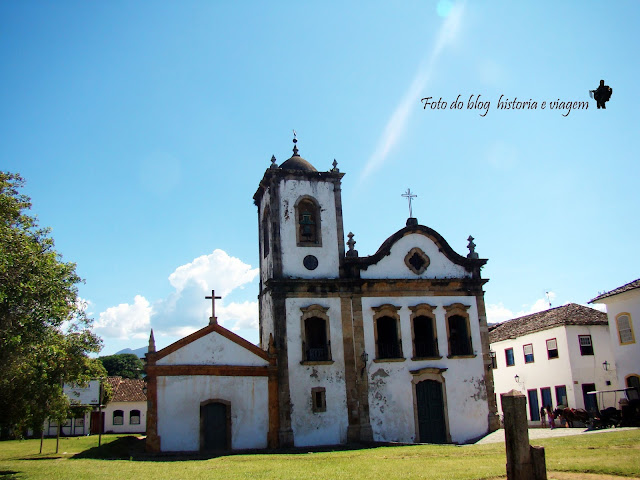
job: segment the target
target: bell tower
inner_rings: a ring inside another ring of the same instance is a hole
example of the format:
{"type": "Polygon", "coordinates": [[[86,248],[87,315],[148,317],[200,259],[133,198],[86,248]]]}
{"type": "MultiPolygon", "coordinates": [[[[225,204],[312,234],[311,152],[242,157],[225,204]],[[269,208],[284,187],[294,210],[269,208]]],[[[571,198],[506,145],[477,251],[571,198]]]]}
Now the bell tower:
{"type": "Polygon", "coordinates": [[[266,170],[254,196],[254,202],[258,210],[260,261],[260,285],[259,300],[260,346],[266,350],[272,334],[277,351],[280,413],[280,444],[284,446],[293,444],[290,413],[291,397],[289,389],[289,349],[299,350],[300,338],[288,338],[288,332],[300,327],[300,307],[294,308],[289,300],[300,297],[302,290],[312,288],[306,284],[339,279],[342,274],[345,254],[341,194],[341,180],[344,174],[339,171],[335,159],[331,170],[321,173],[309,162],[300,156],[294,131],[293,155],[278,166],[275,157],[271,157],[271,166],[266,170]]]}

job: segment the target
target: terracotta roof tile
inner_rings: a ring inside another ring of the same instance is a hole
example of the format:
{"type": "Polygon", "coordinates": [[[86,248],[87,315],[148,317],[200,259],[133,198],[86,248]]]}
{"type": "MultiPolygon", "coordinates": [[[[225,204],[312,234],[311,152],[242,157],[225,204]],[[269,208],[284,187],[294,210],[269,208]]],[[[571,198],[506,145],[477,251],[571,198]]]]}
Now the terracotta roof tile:
{"type": "Polygon", "coordinates": [[[593,303],[599,300],[619,294],[635,289],[640,288],[640,278],[624,285],[602,294],[592,299],[587,303],[593,303]]]}
{"type": "Polygon", "coordinates": [[[608,325],[607,314],[594,309],[573,303],[562,306],[550,309],[533,314],[517,318],[495,325],[489,326],[489,334],[491,343],[517,337],[562,325],[608,325]]]}
{"type": "Polygon", "coordinates": [[[106,379],[113,389],[113,395],[112,402],[129,402],[146,401],[146,395],[143,390],[145,383],[143,379],[127,379],[117,376],[115,377],[109,377],[106,379]]]}

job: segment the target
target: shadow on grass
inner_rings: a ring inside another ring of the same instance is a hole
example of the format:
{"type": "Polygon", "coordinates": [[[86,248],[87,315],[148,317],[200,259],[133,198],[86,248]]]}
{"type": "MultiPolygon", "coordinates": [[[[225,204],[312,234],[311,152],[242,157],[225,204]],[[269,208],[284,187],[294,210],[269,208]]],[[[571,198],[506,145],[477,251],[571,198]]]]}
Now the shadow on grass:
{"type": "Polygon", "coordinates": [[[145,446],[145,439],[134,436],[123,436],[105,444],[87,449],[72,456],[71,459],[133,459],[143,454],[145,446]]]}
{"type": "Polygon", "coordinates": [[[0,479],[5,480],[13,480],[19,478],[16,476],[20,473],[16,471],[6,470],[0,470],[0,479]]]}
{"type": "Polygon", "coordinates": [[[151,453],[145,452],[145,439],[135,436],[122,436],[111,442],[85,450],[72,456],[71,459],[101,459],[105,460],[122,459],[136,461],[159,462],[169,462],[191,460],[206,460],[214,458],[252,454],[279,455],[303,455],[313,453],[363,450],[385,446],[406,446],[406,444],[375,443],[338,445],[318,447],[297,447],[277,449],[263,449],[229,450],[198,452],[171,452],[151,453]]]}

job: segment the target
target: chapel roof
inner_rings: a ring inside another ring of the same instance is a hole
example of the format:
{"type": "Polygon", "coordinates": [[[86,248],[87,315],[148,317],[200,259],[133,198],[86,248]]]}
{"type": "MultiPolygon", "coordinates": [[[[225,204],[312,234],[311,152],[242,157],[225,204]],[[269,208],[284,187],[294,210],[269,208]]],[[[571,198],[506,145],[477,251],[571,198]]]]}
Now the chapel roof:
{"type": "Polygon", "coordinates": [[[499,324],[490,326],[489,331],[490,343],[501,341],[563,325],[608,325],[607,315],[603,312],[574,303],[570,303],[559,307],[553,308],[540,312],[506,321],[499,324]]]}
{"type": "Polygon", "coordinates": [[[640,279],[637,279],[624,285],[616,288],[608,292],[601,294],[589,301],[589,303],[594,303],[605,298],[620,294],[629,291],[640,288],[640,279]]]}
{"type": "Polygon", "coordinates": [[[145,381],[142,379],[129,379],[118,376],[111,377],[107,377],[106,381],[110,384],[113,390],[113,396],[110,402],[131,402],[146,401],[147,399],[143,389],[145,385],[145,381]]]}

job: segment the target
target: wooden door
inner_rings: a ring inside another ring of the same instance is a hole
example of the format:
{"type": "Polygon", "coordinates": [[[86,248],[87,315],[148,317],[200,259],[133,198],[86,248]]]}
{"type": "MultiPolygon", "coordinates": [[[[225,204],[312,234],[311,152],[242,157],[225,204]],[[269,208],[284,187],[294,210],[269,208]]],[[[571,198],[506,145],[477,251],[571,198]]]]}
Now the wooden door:
{"type": "Polygon", "coordinates": [[[433,380],[426,380],[416,384],[416,393],[418,414],[419,434],[419,439],[421,443],[447,443],[442,384],[433,380]]]}
{"type": "Polygon", "coordinates": [[[211,402],[200,407],[201,421],[201,450],[222,450],[230,448],[229,442],[230,436],[228,421],[228,406],[219,402],[211,402]]]}

